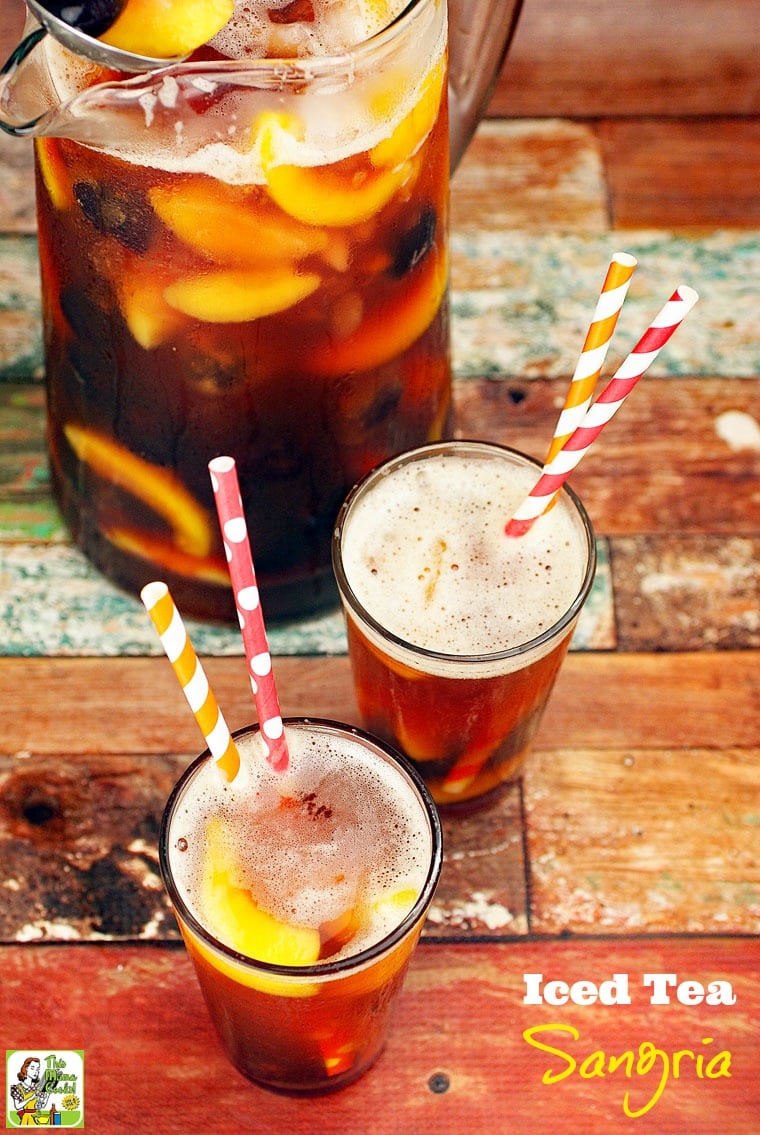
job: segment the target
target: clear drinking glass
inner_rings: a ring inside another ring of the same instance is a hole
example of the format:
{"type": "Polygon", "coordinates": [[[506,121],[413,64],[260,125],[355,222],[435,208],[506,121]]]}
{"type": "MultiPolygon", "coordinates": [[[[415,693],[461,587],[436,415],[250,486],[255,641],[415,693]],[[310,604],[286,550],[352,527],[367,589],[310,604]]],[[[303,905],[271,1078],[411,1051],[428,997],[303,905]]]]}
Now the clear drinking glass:
{"type": "Polygon", "coordinates": [[[506,536],[503,528],[538,478],[541,464],[514,450],[482,442],[452,441],[420,448],[381,465],[354,489],[341,510],[334,537],[333,560],[344,609],[357,701],[364,726],[412,758],[439,806],[469,806],[498,791],[519,774],[534,737],[593,580],[597,558],[591,521],[578,497],[566,486],[552,509],[518,540],[506,536]]]}
{"type": "Polygon", "coordinates": [[[185,771],[168,800],[161,827],[159,847],[162,874],[212,1019],[229,1059],[246,1077],[270,1087],[295,1092],[331,1090],[354,1080],[370,1066],[382,1049],[392,1005],[400,989],[441,871],[441,827],[434,804],[415,770],[396,753],[358,729],[314,718],[284,721],[292,762],[288,774],[268,773],[256,745],[258,726],[234,734],[243,758],[242,774],[222,789],[208,751],[185,771]],[[274,894],[290,910],[308,909],[298,926],[277,922],[261,899],[290,885],[289,874],[297,894],[274,894]],[[267,948],[300,952],[300,965],[262,959],[267,948]],[[247,854],[254,839],[266,862],[266,871],[248,870],[247,854]],[[259,759],[259,777],[246,781],[246,767],[259,759]],[[245,949],[250,940],[256,959],[245,949]],[[219,832],[225,823],[233,834],[219,832]]]}

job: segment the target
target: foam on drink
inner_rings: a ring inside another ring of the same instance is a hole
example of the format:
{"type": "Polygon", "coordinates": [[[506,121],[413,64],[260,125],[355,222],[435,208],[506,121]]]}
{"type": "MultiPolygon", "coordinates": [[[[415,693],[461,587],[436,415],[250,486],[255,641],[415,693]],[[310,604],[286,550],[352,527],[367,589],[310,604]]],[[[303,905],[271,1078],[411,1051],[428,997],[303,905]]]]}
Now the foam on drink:
{"type": "Polygon", "coordinates": [[[330,961],[355,954],[377,942],[396,927],[406,911],[396,903],[384,901],[405,891],[418,896],[424,886],[431,853],[431,836],[415,794],[396,767],[369,753],[360,741],[313,729],[286,729],[291,766],[284,775],[272,772],[257,733],[238,740],[242,761],[241,771],[232,784],[224,784],[210,761],[192,779],[174,813],[169,838],[172,871],[181,897],[200,923],[207,925],[202,899],[204,867],[209,823],[220,824],[224,831],[224,863],[233,885],[249,892],[259,908],[286,924],[317,928],[352,911],[357,917],[357,933],[330,961]]]}
{"type": "Polygon", "coordinates": [[[352,504],[343,527],[342,558],[347,581],[364,610],[399,639],[437,653],[461,656],[491,654],[527,643],[553,626],[572,604],[582,585],[585,556],[578,556],[578,543],[586,538],[574,513],[562,499],[519,540],[505,538],[504,525],[536,481],[537,468],[472,454],[452,458],[441,454],[395,468],[352,504]]]}
{"type": "Polygon", "coordinates": [[[234,13],[226,25],[211,41],[211,46],[222,55],[232,59],[318,56],[337,53],[366,40],[392,22],[405,6],[405,0],[295,0],[267,0],[263,3],[255,0],[237,0],[234,13]]]}
{"type": "MultiPolygon", "coordinates": [[[[182,64],[150,76],[118,82],[120,115],[117,134],[107,126],[92,139],[103,152],[114,150],[123,161],[172,173],[206,174],[231,185],[266,184],[268,164],[290,164],[308,168],[336,163],[372,148],[390,137],[423,96],[425,85],[439,66],[446,49],[446,24],[426,66],[421,66],[415,41],[398,51],[392,73],[363,73],[347,58],[345,72],[330,70],[328,96],[340,91],[340,99],[293,94],[284,79],[281,98],[283,117],[292,116],[292,123],[270,133],[267,146],[275,151],[262,158],[256,127],[259,110],[271,107],[271,87],[261,94],[253,87],[243,100],[239,87],[229,97],[225,92],[230,72],[215,77],[212,63],[182,64]],[[219,99],[218,106],[197,116],[179,113],[177,109],[201,97],[219,99]],[[209,141],[209,125],[217,117],[224,128],[217,140],[209,141]]],[[[285,58],[314,59],[313,72],[319,75],[320,59],[337,56],[362,43],[391,23],[405,5],[399,0],[345,0],[305,0],[315,19],[280,24],[271,21],[279,6],[239,0],[234,15],[209,46],[227,63],[255,64],[256,60],[285,58]]],[[[109,74],[87,60],[72,54],[50,36],[43,43],[48,80],[58,100],[65,103],[90,86],[107,80],[109,74]]],[[[305,68],[303,82],[313,77],[309,62],[296,64],[305,68]]]]}

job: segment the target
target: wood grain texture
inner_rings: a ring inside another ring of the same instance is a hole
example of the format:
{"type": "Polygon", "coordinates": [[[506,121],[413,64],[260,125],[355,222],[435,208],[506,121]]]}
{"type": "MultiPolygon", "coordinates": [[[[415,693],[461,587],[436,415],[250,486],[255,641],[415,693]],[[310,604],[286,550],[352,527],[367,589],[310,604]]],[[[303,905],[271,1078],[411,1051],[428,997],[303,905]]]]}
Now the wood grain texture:
{"type": "Polygon", "coordinates": [[[736,1135],[755,1135],[760,1100],[756,1075],[756,1020],[760,1005],[756,979],[757,945],[753,941],[727,938],[705,941],[673,938],[629,942],[616,948],[613,963],[607,941],[545,942],[457,946],[420,945],[391,1023],[386,1051],[365,1078],[336,1096],[300,1100],[268,1093],[248,1083],[228,1067],[212,1032],[189,961],[181,950],[152,947],[0,948],[0,1018],[9,1023],[6,1043],[15,1048],[75,1048],[85,1050],[86,1126],[102,1135],[120,1135],[125,1130],[183,1135],[190,1131],[312,1132],[345,1133],[371,1129],[377,1135],[404,1135],[431,1130],[446,1135],[467,1131],[514,1133],[528,1129],[544,1133],[581,1121],[588,1135],[634,1130],[646,1135],[710,1135],[725,1129],[736,1135]],[[627,975],[631,1004],[587,1007],[525,1006],[524,973],[541,973],[548,979],[607,981],[614,972],[627,975]],[[732,1006],[651,1005],[643,980],[646,973],[674,973],[682,980],[729,982],[737,999],[732,1006]],[[704,1075],[705,1057],[727,1052],[730,1077],[704,1075]],[[624,1114],[623,1107],[642,1110],[654,1098],[666,1059],[671,1073],[658,1100],[635,1122],[624,1114]],[[610,1057],[633,1051],[633,1073],[607,1072],[610,1057]],[[547,1054],[523,1038],[525,1030],[556,1026],[533,1037],[569,1055],[547,1054]],[[701,1079],[694,1059],[683,1057],[679,1077],[672,1074],[673,1053],[682,1050],[703,1054],[701,1079]],[[567,1072],[576,1061],[575,1072],[553,1083],[541,1082],[548,1069],[567,1072]],[[641,1045],[649,1043],[663,1055],[643,1060],[635,1072],[641,1045]],[[580,1062],[591,1056],[583,1075],[580,1062]]]}
{"type": "Polygon", "coordinates": [[[643,120],[601,122],[598,127],[604,163],[608,172],[612,226],[617,228],[672,227],[698,229],[703,226],[751,228],[760,226],[760,194],[756,191],[760,164],[760,117],[747,119],[724,119],[694,120],[684,123],[643,120]]]}
{"type": "MultiPolygon", "coordinates": [[[[536,742],[536,748],[700,748],[709,740],[714,747],[760,747],[760,676],[753,651],[682,654],[571,653],[564,662],[536,742]]],[[[163,657],[101,660],[96,658],[0,659],[0,686],[5,706],[22,706],[33,696],[33,713],[5,713],[0,716],[0,753],[79,757],[131,754],[195,754],[201,749],[200,736],[171,669],[163,657]]],[[[284,714],[329,717],[350,722],[358,720],[347,658],[302,657],[277,659],[278,685],[284,714]]],[[[249,723],[253,717],[253,705],[243,662],[238,658],[204,659],[210,682],[233,730],[249,723]]]]}
{"type": "MultiPolygon", "coordinates": [[[[445,867],[425,934],[444,939],[515,938],[530,933],[638,933],[654,931],[760,932],[760,879],[755,852],[760,796],[755,769],[760,743],[760,679],[752,652],[682,655],[582,654],[566,660],[522,780],[499,800],[469,816],[445,819],[445,867]]],[[[0,924],[0,937],[9,940],[176,938],[156,870],[156,838],[161,811],[173,779],[201,745],[197,731],[164,658],[119,660],[0,660],[0,684],[10,706],[33,699],[34,713],[3,715],[0,742],[0,846],[11,886],[0,924]]],[[[357,721],[346,659],[278,659],[278,673],[284,711],[357,721]]],[[[208,659],[208,674],[233,729],[254,716],[240,659],[208,659]]]]}
{"type": "Polygon", "coordinates": [[[491,107],[493,115],[593,117],[660,115],[664,116],[725,114],[750,115],[760,112],[756,59],[758,8],[756,0],[692,0],[674,0],[666,5],[657,0],[640,0],[634,5],[621,0],[578,0],[570,6],[563,0],[525,0],[517,31],[491,107]]]}

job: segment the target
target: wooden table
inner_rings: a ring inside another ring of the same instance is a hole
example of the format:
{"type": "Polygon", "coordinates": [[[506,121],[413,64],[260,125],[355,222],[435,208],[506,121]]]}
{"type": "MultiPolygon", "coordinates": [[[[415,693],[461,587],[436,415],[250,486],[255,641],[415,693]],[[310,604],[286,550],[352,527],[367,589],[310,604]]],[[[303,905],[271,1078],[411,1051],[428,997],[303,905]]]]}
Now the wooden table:
{"type": "MultiPolygon", "coordinates": [[[[498,804],[469,818],[445,820],[446,861],[440,889],[400,1002],[385,1054],[364,1080],[334,1097],[304,1101],[259,1091],[230,1070],[211,1031],[157,875],[157,823],[170,785],[198,747],[196,729],[138,602],[107,585],[71,546],[49,498],[43,443],[43,397],[35,234],[28,145],[0,141],[0,661],[0,1033],[6,1049],[81,1049],[85,1053],[87,1129],[103,1134],[209,1131],[445,1132],[584,1131],[754,1135],[760,1123],[757,1026],[760,911],[760,791],[758,786],[760,343],[760,207],[756,190],[760,139],[755,98],[735,21],[753,5],[737,4],[719,45],[734,59],[734,83],[721,88],[713,59],[713,119],[688,90],[678,118],[652,71],[623,71],[620,106],[604,69],[605,114],[594,103],[589,58],[562,51],[545,58],[553,0],[530,5],[493,106],[453,184],[454,359],[458,430],[542,453],[566,389],[610,254],[623,248],[640,259],[610,358],[616,364],[678,282],[698,288],[701,302],[573,478],[599,535],[601,571],[524,776],[498,804]],[[549,980],[627,983],[630,1004],[525,1004],[531,973],[549,980]],[[545,76],[556,64],[564,96],[545,76]],[[631,1075],[613,1063],[632,1051],[631,1075]]],[[[283,711],[356,720],[340,620],[335,614],[272,633],[283,711]]],[[[250,720],[252,709],[237,632],[190,624],[214,687],[233,728],[250,720]]],[[[685,44],[671,43],[674,74],[698,72],[689,9],[681,6],[685,44]]],[[[603,21],[602,43],[616,42],[603,21]]]]}

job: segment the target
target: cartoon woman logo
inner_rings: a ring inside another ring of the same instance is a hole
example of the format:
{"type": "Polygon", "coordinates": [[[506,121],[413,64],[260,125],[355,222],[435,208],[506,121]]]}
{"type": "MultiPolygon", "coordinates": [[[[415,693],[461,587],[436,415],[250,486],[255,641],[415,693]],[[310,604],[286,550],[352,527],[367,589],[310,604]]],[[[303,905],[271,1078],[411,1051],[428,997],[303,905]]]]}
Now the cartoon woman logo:
{"type": "Polygon", "coordinates": [[[49,1095],[42,1077],[40,1058],[30,1056],[25,1059],[18,1073],[18,1082],[10,1087],[10,1093],[19,1118],[20,1126],[31,1126],[48,1125],[52,1122],[50,1113],[46,1111],[49,1095]]]}

